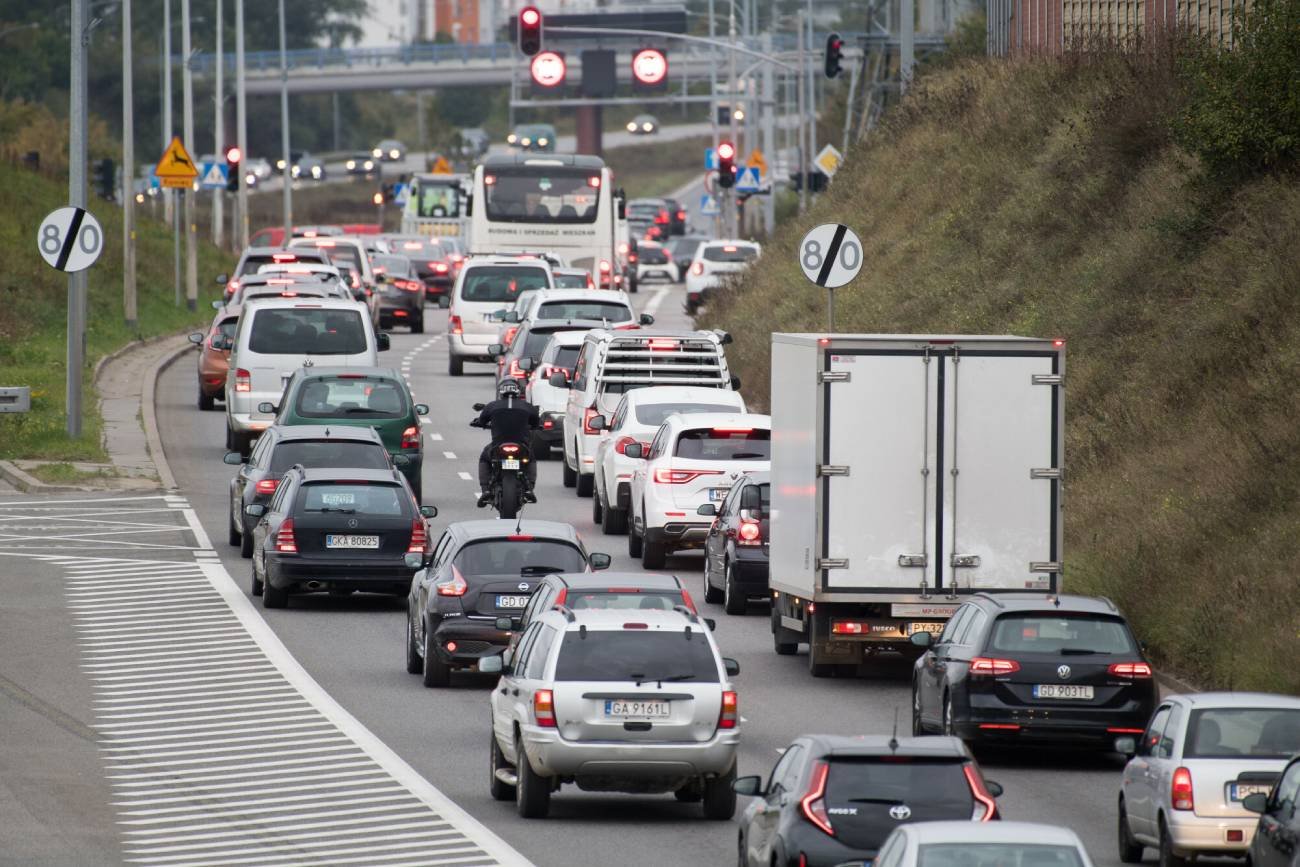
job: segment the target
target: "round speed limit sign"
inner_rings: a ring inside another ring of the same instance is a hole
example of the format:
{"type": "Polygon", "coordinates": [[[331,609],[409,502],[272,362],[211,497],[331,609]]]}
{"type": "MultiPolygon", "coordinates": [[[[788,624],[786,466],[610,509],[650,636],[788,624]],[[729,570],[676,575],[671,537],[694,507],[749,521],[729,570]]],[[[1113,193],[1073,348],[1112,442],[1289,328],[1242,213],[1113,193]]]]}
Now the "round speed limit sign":
{"type": "Polygon", "coordinates": [[[104,237],[102,227],[92,215],[82,208],[70,206],[52,211],[42,222],[38,231],[38,250],[47,263],[60,271],[71,272],[81,271],[93,265],[103,251],[104,237]]]}
{"type": "Polygon", "coordinates": [[[864,258],[862,245],[858,236],[845,225],[828,223],[817,226],[805,235],[799,246],[799,263],[806,277],[816,285],[830,289],[839,288],[854,279],[861,270],[864,258]]]}

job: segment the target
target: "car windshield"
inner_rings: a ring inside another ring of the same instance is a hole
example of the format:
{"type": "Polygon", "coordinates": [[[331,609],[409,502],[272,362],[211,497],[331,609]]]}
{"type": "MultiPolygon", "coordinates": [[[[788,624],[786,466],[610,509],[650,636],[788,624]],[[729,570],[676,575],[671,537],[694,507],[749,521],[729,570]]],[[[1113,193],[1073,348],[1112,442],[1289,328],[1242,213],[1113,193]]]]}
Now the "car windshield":
{"type": "Polygon", "coordinates": [[[944,843],[940,844],[924,844],[919,847],[917,867],[1084,867],[1076,847],[1070,846],[1018,843],[944,843]]]}
{"type": "Polygon", "coordinates": [[[670,415],[674,413],[733,412],[739,408],[734,405],[686,403],[665,403],[661,404],[643,404],[635,406],[635,414],[638,424],[657,427],[670,415]]]}
{"type": "Polygon", "coordinates": [[[599,207],[601,171],[557,167],[524,166],[485,175],[486,211],[489,222],[546,223],[595,223],[599,207]]]}
{"type": "Polygon", "coordinates": [[[958,759],[934,759],[889,755],[891,756],[836,757],[831,761],[827,779],[825,801],[836,806],[854,803],[892,803],[903,804],[923,798],[931,809],[958,816],[964,814],[969,818],[971,807],[971,791],[964,772],[963,762],[958,759]]]}
{"type": "Polygon", "coordinates": [[[1010,653],[1079,654],[1120,654],[1131,655],[1137,651],[1126,623],[1118,618],[1074,614],[1030,613],[1003,615],[997,619],[990,642],[990,649],[1010,653]]]}
{"type": "Polygon", "coordinates": [[[578,300],[544,302],[537,308],[536,319],[541,320],[587,320],[617,322],[624,322],[632,319],[632,311],[622,303],[578,300]]]}
{"type": "Polygon", "coordinates": [[[299,494],[297,512],[322,512],[326,511],[373,516],[400,516],[404,514],[403,503],[408,498],[402,488],[394,484],[355,482],[319,482],[305,484],[299,494]]]}
{"type": "Polygon", "coordinates": [[[555,275],[555,288],[568,289],[583,289],[588,288],[589,278],[584,274],[559,274],[555,275]]]}
{"type": "Polygon", "coordinates": [[[690,459],[722,461],[741,460],[770,460],[770,431],[761,429],[725,428],[705,428],[684,431],[679,435],[673,456],[690,459]]]}
{"type": "Polygon", "coordinates": [[[701,255],[703,259],[711,262],[728,263],[748,263],[757,257],[759,251],[755,248],[747,245],[717,245],[706,247],[701,255]]]}
{"type": "Polygon", "coordinates": [[[408,412],[406,396],[403,388],[396,382],[387,378],[350,375],[317,377],[306,380],[298,390],[294,410],[295,414],[307,418],[362,419],[384,419],[403,418],[408,412]]]}
{"type": "Polygon", "coordinates": [[[464,274],[460,295],[462,300],[470,302],[514,302],[522,291],[551,288],[547,272],[541,268],[526,266],[503,265],[499,266],[482,266],[468,269],[464,274]]]}
{"type": "Polygon", "coordinates": [[[556,664],[555,677],[556,681],[649,681],[661,678],[687,682],[714,683],[719,681],[718,668],[711,647],[698,626],[693,625],[679,630],[649,630],[635,627],[613,630],[567,631],[556,664]]]}
{"type": "Polygon", "coordinates": [[[561,572],[581,572],[586,570],[586,563],[580,550],[570,543],[558,540],[521,537],[515,539],[493,539],[469,543],[456,554],[452,564],[466,577],[483,576],[518,576],[526,574],[543,574],[548,571],[561,572]]]}
{"type": "Polygon", "coordinates": [[[382,271],[392,276],[399,277],[412,277],[411,261],[405,256],[387,255],[372,255],[371,260],[373,270],[382,271]]]}
{"type": "Polygon", "coordinates": [[[270,471],[273,475],[281,475],[291,467],[299,463],[307,468],[337,467],[341,468],[386,469],[390,466],[385,448],[379,443],[331,440],[297,440],[278,443],[271,456],[270,471]]]}
{"type": "Polygon", "coordinates": [[[1288,708],[1234,708],[1194,709],[1189,717],[1187,742],[1183,755],[1188,758],[1232,758],[1245,757],[1283,760],[1300,751],[1300,709],[1288,708]]]}
{"type": "Polygon", "coordinates": [[[257,354],[280,355],[289,354],[350,355],[364,353],[368,347],[366,331],[359,311],[302,307],[276,309],[263,309],[256,312],[249,341],[249,350],[257,354]]]}
{"type": "Polygon", "coordinates": [[[613,588],[608,589],[568,591],[565,603],[570,609],[645,610],[670,610],[685,603],[680,591],[667,591],[653,590],[639,591],[631,588],[623,589],[613,588]]]}

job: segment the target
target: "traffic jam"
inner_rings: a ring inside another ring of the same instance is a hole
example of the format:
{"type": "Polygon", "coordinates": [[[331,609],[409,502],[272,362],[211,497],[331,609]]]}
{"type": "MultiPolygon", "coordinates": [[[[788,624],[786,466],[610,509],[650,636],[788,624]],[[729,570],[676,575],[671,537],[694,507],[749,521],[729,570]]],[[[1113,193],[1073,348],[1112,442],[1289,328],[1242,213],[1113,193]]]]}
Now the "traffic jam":
{"type": "MultiPolygon", "coordinates": [[[[1080,867],[1153,858],[1166,867],[1221,857],[1266,867],[1300,864],[1300,699],[1279,695],[1171,690],[1118,607],[1064,586],[1066,341],[1053,337],[773,333],[771,390],[756,396],[727,358],[732,335],[695,328],[691,318],[762,260],[758,242],[719,236],[673,199],[626,199],[600,158],[522,150],[484,157],[469,175],[415,174],[397,233],[370,226],[305,226],[265,232],[239,258],[206,331],[196,333],[195,413],[224,415],[224,444],[206,443],[228,465],[227,542],[244,562],[248,597],[288,619],[314,595],[343,600],[331,617],[362,617],[347,607],[378,594],[405,611],[403,632],[378,635],[429,701],[470,690],[481,780],[476,814],[543,821],[584,792],[685,805],[679,823],[695,815],[748,867],[1080,867]],[[1044,775],[1059,761],[1103,769],[1107,849],[1089,851],[1070,814],[1031,823],[1001,804],[1013,784],[995,779],[1005,755],[1025,756],[1044,775]],[[763,680],[783,656],[814,689],[869,704],[885,676],[911,693],[889,726],[825,730],[817,707],[747,700],[746,675],[763,680]],[[760,722],[783,733],[763,764],[741,757],[747,727],[760,722]],[[469,428],[480,451],[453,473],[441,432],[469,428]],[[762,654],[730,648],[738,629],[761,631],[762,654]],[[438,349],[412,356],[418,376],[397,355],[417,345],[438,349]]],[[[665,848],[662,863],[703,863],[688,850],[665,848]]]]}

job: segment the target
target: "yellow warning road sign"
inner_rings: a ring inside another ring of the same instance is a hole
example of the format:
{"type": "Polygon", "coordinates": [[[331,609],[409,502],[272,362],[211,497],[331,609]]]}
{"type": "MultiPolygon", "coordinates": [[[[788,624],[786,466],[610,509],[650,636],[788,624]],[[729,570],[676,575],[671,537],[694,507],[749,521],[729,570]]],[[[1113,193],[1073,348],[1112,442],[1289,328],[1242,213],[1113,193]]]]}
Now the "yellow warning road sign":
{"type": "Polygon", "coordinates": [[[746,161],[746,165],[757,169],[760,176],[765,178],[769,173],[769,168],[764,156],[760,150],[755,148],[750,154],[746,161]]]}
{"type": "Polygon", "coordinates": [[[173,137],[153,172],[165,187],[180,188],[188,188],[198,176],[198,170],[190,156],[185,149],[179,137],[173,137]]]}
{"type": "Polygon", "coordinates": [[[440,155],[434,163],[431,169],[431,174],[453,174],[452,167],[445,157],[440,155]]]}

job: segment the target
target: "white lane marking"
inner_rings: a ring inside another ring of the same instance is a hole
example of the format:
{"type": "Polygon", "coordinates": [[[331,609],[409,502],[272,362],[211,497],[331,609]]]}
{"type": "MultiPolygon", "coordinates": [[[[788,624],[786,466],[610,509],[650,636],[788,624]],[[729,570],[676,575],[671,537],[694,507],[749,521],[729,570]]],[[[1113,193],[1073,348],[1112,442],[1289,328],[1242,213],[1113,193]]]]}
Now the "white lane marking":
{"type": "Polygon", "coordinates": [[[430,424],[431,420],[429,417],[421,416],[419,421],[423,424],[430,424]]]}
{"type": "Polygon", "coordinates": [[[463,480],[469,481],[473,481],[471,474],[467,472],[458,472],[458,477],[463,480]]]}
{"type": "Polygon", "coordinates": [[[457,458],[456,453],[449,451],[444,451],[443,454],[446,459],[451,460],[456,460],[457,458]]]}
{"type": "Polygon", "coordinates": [[[643,311],[651,315],[655,314],[667,296],[669,291],[669,287],[661,287],[655,291],[654,295],[649,299],[643,311]]]}
{"type": "Polygon", "coordinates": [[[430,440],[436,442],[443,441],[444,437],[439,433],[429,433],[430,440]]]}

